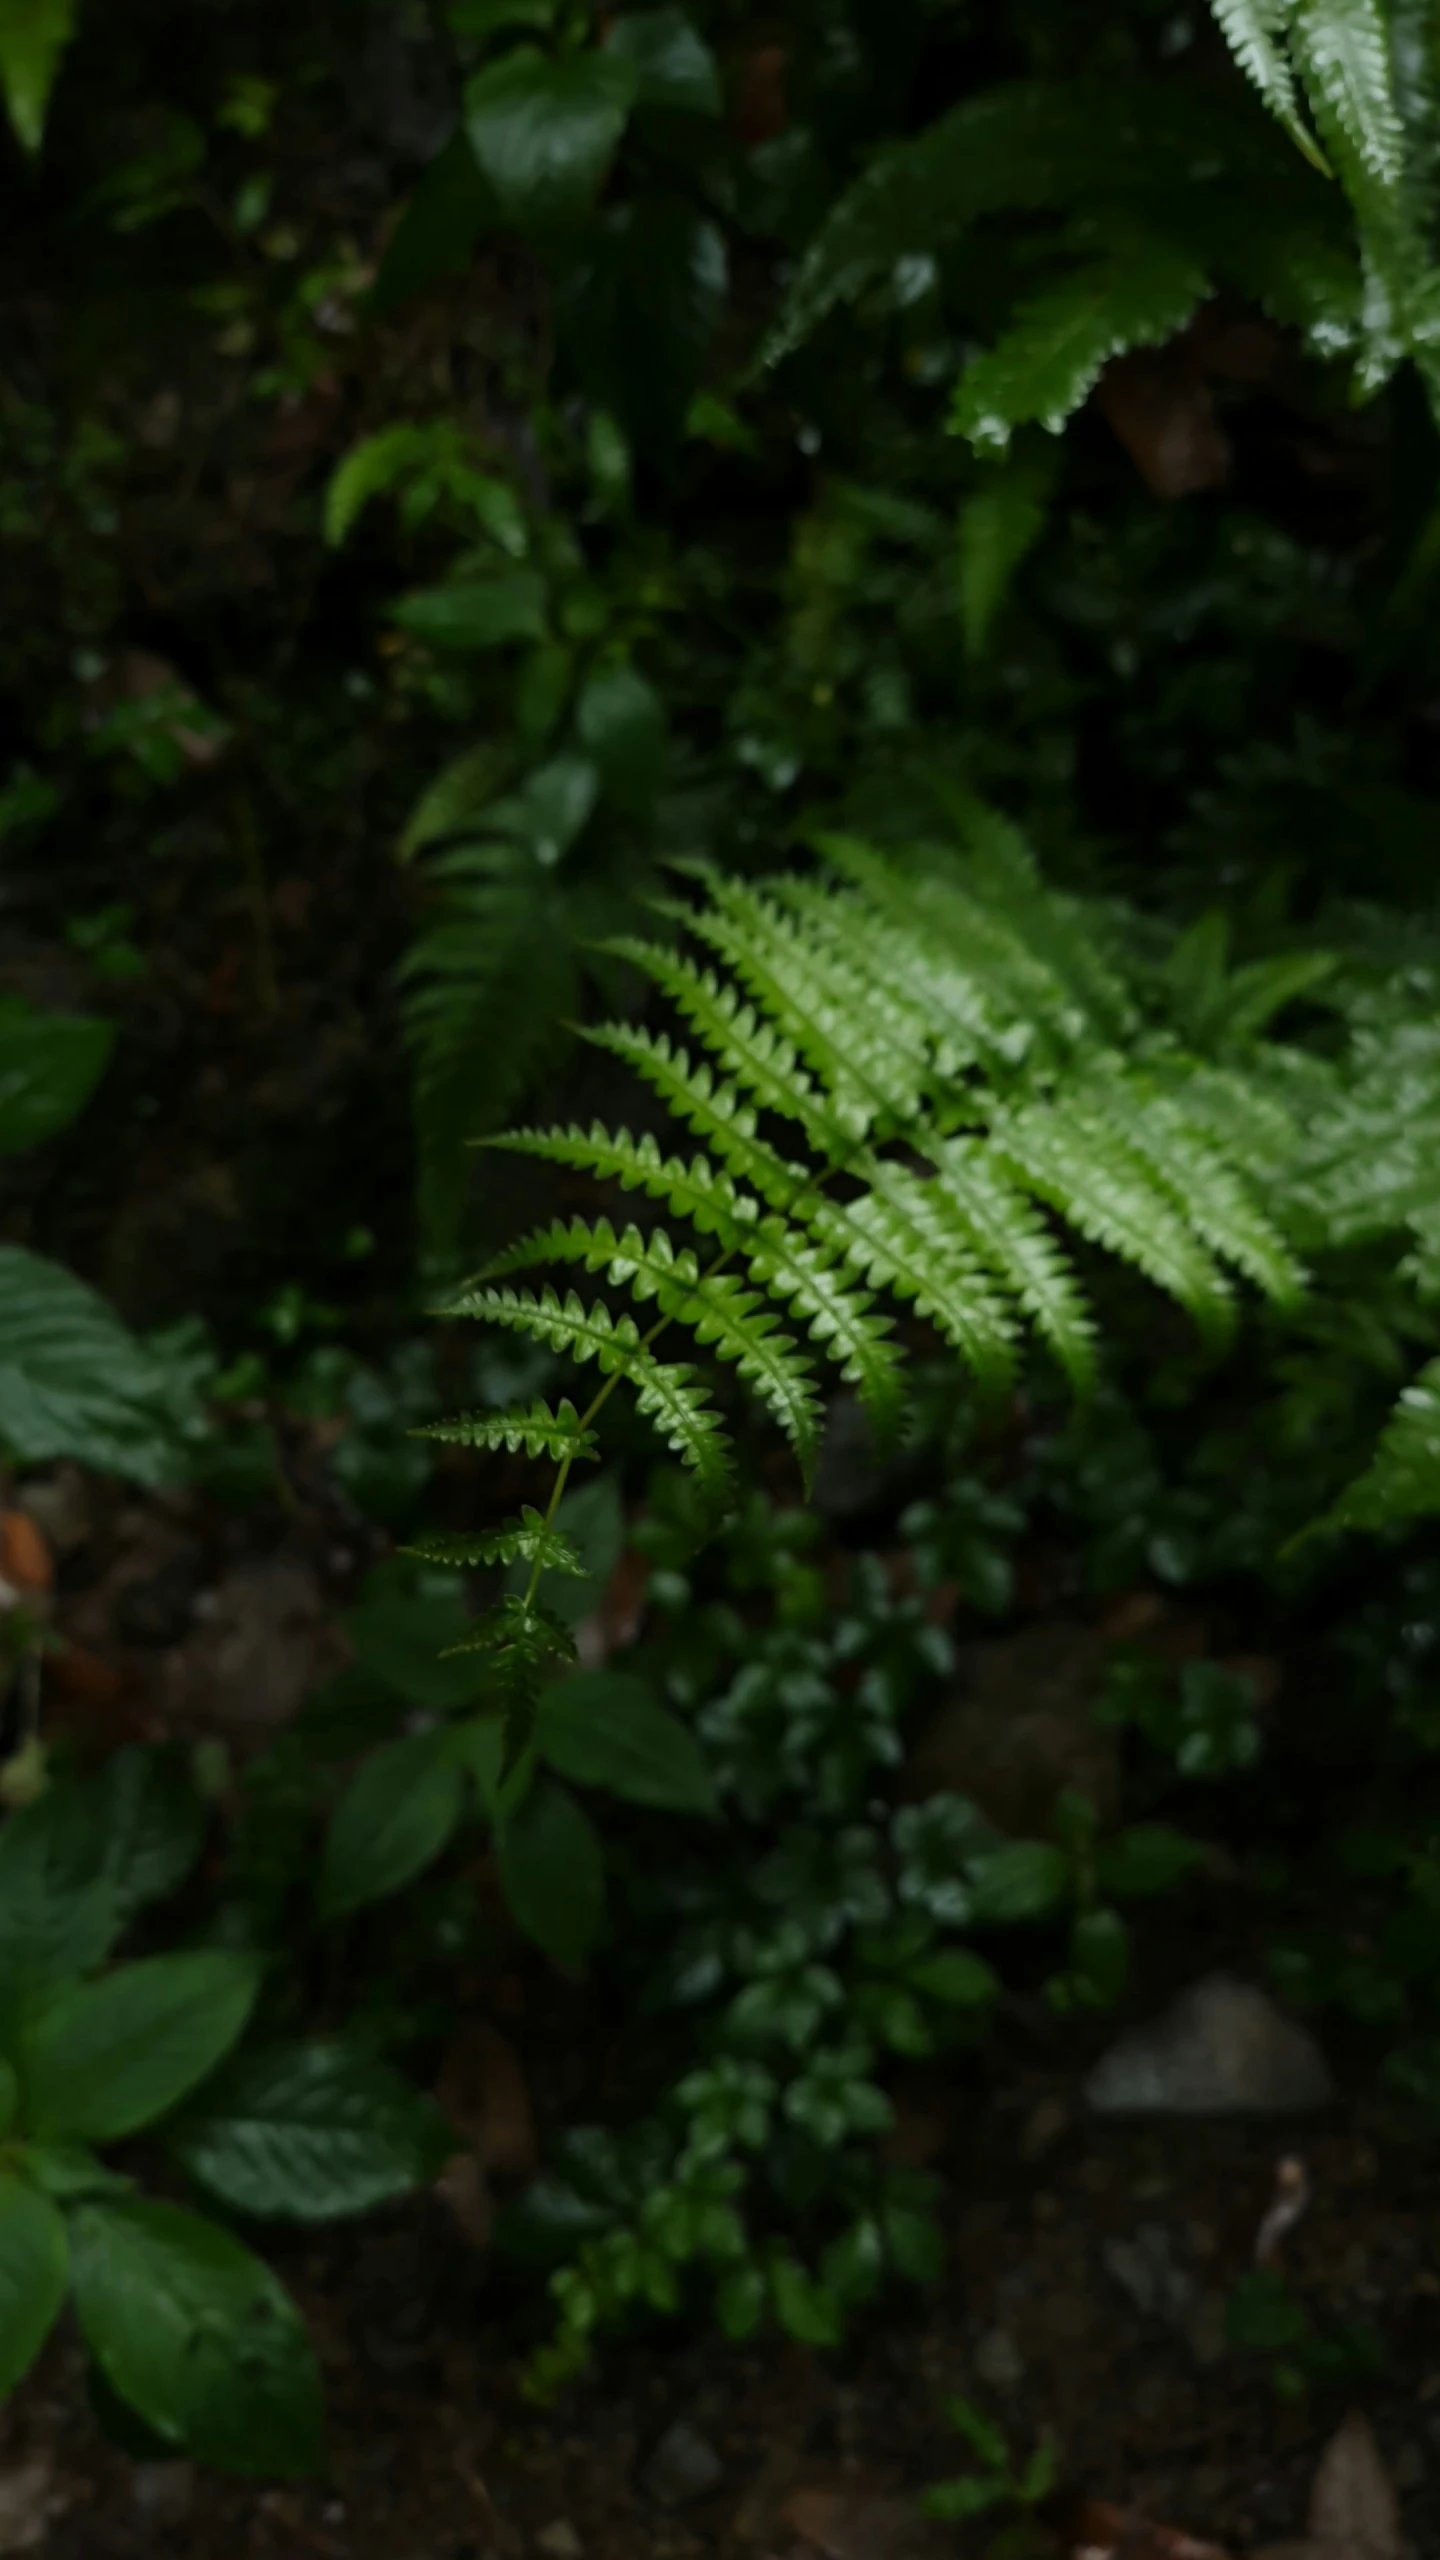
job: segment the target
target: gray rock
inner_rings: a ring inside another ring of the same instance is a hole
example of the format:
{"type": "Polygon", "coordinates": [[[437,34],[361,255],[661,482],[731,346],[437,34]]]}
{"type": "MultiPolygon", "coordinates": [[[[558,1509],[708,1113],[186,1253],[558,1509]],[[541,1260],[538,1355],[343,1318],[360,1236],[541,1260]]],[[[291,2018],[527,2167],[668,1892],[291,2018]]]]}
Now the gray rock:
{"type": "Polygon", "coordinates": [[[976,2377],[992,2389],[1006,2391],[1016,2388],[1023,2379],[1024,2365],[1018,2346],[1008,2331],[995,2327],[981,2339],[975,2351],[973,2362],[976,2377]]]}
{"type": "Polygon", "coordinates": [[[658,2441],[642,2471],[640,2485],[647,2496],[662,2507],[677,2508],[706,2497],[718,2486],[724,2475],[724,2464],[708,2440],[688,2420],[675,2421],[658,2441]]]}
{"type": "Polygon", "coordinates": [[[1331,2104],[1335,2094],[1328,2068],[1314,2038],[1283,2015],[1259,1988],[1216,1974],[1192,1987],[1159,2018],[1121,2036],[1095,2066],[1085,2085],[1086,2102],[1096,2113],[1116,2115],[1277,2116],[1315,2112],[1331,2104]]]}

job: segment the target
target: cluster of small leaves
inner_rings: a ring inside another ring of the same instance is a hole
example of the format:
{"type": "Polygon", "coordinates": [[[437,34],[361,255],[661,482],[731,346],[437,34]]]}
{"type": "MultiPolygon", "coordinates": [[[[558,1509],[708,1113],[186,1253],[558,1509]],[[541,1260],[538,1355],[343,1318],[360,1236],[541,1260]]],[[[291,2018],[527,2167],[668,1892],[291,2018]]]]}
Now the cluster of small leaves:
{"type": "Polygon", "coordinates": [[[646,1534],[660,1624],[631,1658],[631,1677],[693,1722],[729,1832],[687,1873],[619,1863],[627,1922],[620,1948],[645,1954],[635,2005],[675,2049],[674,2078],[661,2110],[623,2137],[596,2130],[569,2135],[551,2168],[501,2226],[506,2244],[536,2264],[556,2263],[557,2334],[532,2369],[532,2387],[546,2395],[587,2362],[597,2331],[641,2310],[674,2311],[704,2279],[723,2332],[745,2337],[766,2317],[810,2344],[831,2345],[888,2276],[928,2282],[943,2261],[928,2183],[882,2167],[874,2145],[892,2119],[880,2078],[888,2059],[921,2060],[980,2037],[1000,1992],[999,1974],[972,1939],[1026,1924],[1067,1925],[1065,1968],[1050,1985],[1056,2008],[1109,2005],[1125,1982],[1126,1935],[1113,1903],[1177,1885],[1195,1862],[1191,1843],[1155,1824],[1100,1838],[1088,1807],[1067,1802],[1054,1841],[1007,1841],[969,1800],[949,1793],[889,1808],[905,1724],[944,1688],[951,1651],[918,1602],[896,1596],[876,1558],[861,1561],[841,1606],[830,1607],[805,1558],[814,1522],[752,1498],[722,1546],[724,1584],[708,1599],[684,1561],[694,1533],[684,1483],[660,1479],[646,1534]]]}

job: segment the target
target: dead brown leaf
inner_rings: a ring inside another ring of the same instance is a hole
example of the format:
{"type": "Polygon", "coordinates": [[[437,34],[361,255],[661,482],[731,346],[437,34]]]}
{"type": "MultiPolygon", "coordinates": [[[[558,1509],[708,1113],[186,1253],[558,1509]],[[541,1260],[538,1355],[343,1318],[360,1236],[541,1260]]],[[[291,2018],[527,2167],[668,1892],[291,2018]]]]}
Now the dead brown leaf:
{"type": "Polygon", "coordinates": [[[781,2508],[781,2519],[799,2539],[825,2555],[825,2560],[932,2560],[953,2548],[953,2538],[920,2517],[912,2500],[860,2494],[854,2489],[809,2488],[794,2493],[781,2508]]]}
{"type": "Polygon", "coordinates": [[[533,2175],[537,2162],[537,2142],[528,2086],[521,2061],[510,2041],[488,2020],[467,2020],[458,2025],[447,2044],[435,2093],[438,2102],[487,2172],[523,2180],[533,2175]]]}
{"type": "Polygon", "coordinates": [[[1066,2539],[1073,2560],[1133,2560],[1230,2560],[1230,2556],[1220,2547],[1161,2524],[1139,2512],[1101,2502],[1085,2500],[1066,2522],[1066,2539]]]}

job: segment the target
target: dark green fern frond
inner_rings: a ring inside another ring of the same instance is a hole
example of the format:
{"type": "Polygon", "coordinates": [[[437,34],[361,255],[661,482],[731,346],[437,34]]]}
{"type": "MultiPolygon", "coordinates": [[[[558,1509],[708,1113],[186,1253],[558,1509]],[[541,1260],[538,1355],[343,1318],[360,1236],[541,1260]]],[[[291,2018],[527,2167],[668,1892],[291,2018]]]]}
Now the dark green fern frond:
{"type": "Polygon", "coordinates": [[[1408,1525],[1416,1519],[1440,1514],[1440,1361],[1438,1357],[1403,1391],[1366,1472],[1345,1490],[1322,1526],[1375,1532],[1408,1525]]]}
{"type": "Polygon", "coordinates": [[[487,1533],[426,1536],[405,1551],[452,1568],[509,1567],[518,1563],[584,1580],[588,1571],[568,1541],[534,1507],[526,1505],[518,1519],[487,1533]]]}
{"type": "Polygon", "coordinates": [[[727,1488],[729,1463],[725,1435],[692,1366],[660,1363],[630,1316],[614,1319],[602,1302],[588,1307],[573,1291],[562,1301],[548,1286],[541,1296],[493,1286],[466,1291],[446,1312],[505,1327],[544,1343],[550,1350],[584,1363],[594,1360],[606,1377],[621,1376],[630,1384],[641,1409],[653,1418],[669,1446],[695,1473],[708,1498],[722,1502],[727,1488]]]}
{"type": "Polygon", "coordinates": [[[467,1413],[419,1427],[417,1435],[456,1445],[515,1454],[523,1449],[531,1459],[545,1456],[557,1464],[595,1458],[599,1452],[594,1432],[582,1429],[574,1404],[565,1399],[554,1409],[538,1398],[528,1406],[488,1413],[467,1413]]]}

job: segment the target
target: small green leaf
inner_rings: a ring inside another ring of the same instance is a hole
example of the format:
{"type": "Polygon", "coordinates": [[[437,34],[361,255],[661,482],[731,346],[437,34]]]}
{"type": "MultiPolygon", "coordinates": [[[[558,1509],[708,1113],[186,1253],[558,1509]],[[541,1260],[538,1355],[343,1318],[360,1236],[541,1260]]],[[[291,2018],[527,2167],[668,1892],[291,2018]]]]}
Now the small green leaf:
{"type": "Polygon", "coordinates": [[[982,654],[996,616],[1024,560],[1044,530],[1057,476],[1054,448],[1015,454],[993,468],[961,505],[958,532],[960,615],[966,655],[976,661],[982,654]]]}
{"type": "Polygon", "coordinates": [[[738,2342],[754,2334],[764,2314],[768,2298],[768,2291],[764,2274],[757,2265],[746,2263],[728,2272],[717,2285],[715,2295],[715,2313],[717,2324],[726,2338],[738,2342]]]}
{"type": "Polygon", "coordinates": [[[400,599],[390,610],[390,619],[402,630],[435,649],[460,653],[484,651],[541,638],[545,630],[546,590],[543,579],[529,570],[515,570],[484,579],[473,579],[416,591],[400,599]]]}
{"type": "Polygon", "coordinates": [[[361,2213],[430,2182],[457,2145],[457,2138],[435,2106],[389,2066],[342,2042],[304,2042],[242,2056],[209,2084],[200,2103],[169,2131],[170,2146],[196,2181],[234,2212],[304,2222],[320,2222],[361,2213]]]}
{"type": "Polygon", "coordinates": [[[4,0],[0,10],[0,80],[14,129],[24,148],[33,155],[42,145],[49,100],[61,59],[73,35],[77,13],[77,0],[4,0]]]}
{"type": "Polygon", "coordinates": [[[878,2289],[884,2272],[885,2252],[880,2226],[874,2215],[863,2215],[825,2249],[822,2259],[823,2282],[842,2304],[860,2304],[871,2300],[878,2289]]]}
{"type": "Polygon", "coordinates": [[[957,2523],[992,2509],[1006,2496],[1006,2486],[1003,2480],[976,2475],[934,2485],[923,2492],[919,2502],[923,2514],[934,2522],[957,2523]]]}
{"type": "Polygon", "coordinates": [[[660,777],[664,758],[667,726],[663,703],[652,685],[629,664],[613,663],[595,668],[582,687],[575,711],[579,734],[595,759],[606,787],[621,804],[642,806],[652,798],[660,777]]]}
{"type": "Polygon", "coordinates": [[[828,2287],[815,2280],[794,2256],[779,2255],[770,2267],[770,2286],[776,2314],[784,2330],[804,2344],[819,2348],[838,2346],[843,2341],[844,2325],[841,2307],[828,2287]]]}
{"type": "Polygon", "coordinates": [[[268,2268],[231,2236],[203,2218],[168,2204],[139,2199],[83,2205],[72,2222],[75,2296],[81,2330],[110,2387],[167,2441],[219,2469],[247,2474],[294,2475],[317,2469],[323,2447],[320,2379],[303,2321],[291,2297],[268,2268]]]}
{"type": "Polygon", "coordinates": [[[966,1949],[954,1948],[940,1950],[909,1968],[905,1978],[910,1987],[931,1998],[955,2008],[976,2008],[990,2005],[999,1995],[1000,1983],[992,1967],[966,1949]]]}
{"type": "Polygon", "coordinates": [[[1097,1877],[1103,1892],[1120,1898],[1139,1897],[1169,1890],[1192,1872],[1204,1854],[1199,1843],[1166,1825],[1134,1825],[1103,1845],[1097,1857],[1097,1877]]]}
{"type": "Polygon", "coordinates": [[[587,51],[551,59],[535,47],[522,44],[487,66],[470,81],[465,98],[466,130],[477,167],[491,189],[502,219],[518,230],[544,235],[575,226],[589,209],[624,127],[639,84],[636,66],[619,54],[587,51]]]}
{"type": "Polygon", "coordinates": [[[1009,2469],[1009,2451],[1003,2431],[969,2400],[956,2395],[947,2403],[947,2414],[951,2423],[991,2471],[1006,2475],[1009,2469]]]}
{"type": "Polygon", "coordinates": [[[1123,1992],[1129,1973],[1129,1939],[1123,1920],[1111,1909],[1098,1909],[1078,1915],[1072,1927],[1070,1950],[1071,1977],[1076,1994],[1088,2006],[1111,2007],[1123,1992]]]}
{"type": "Polygon", "coordinates": [[[62,2305],[68,2280],[69,2256],[65,2225],[54,2205],[21,2178],[0,2172],[0,2399],[7,2395],[33,2363],[62,2305]]]}
{"type": "Polygon", "coordinates": [[[914,2284],[929,2285],[938,2282],[945,2269],[946,2254],[943,2234],[933,2215],[917,2208],[899,2204],[885,2204],[880,2215],[885,2243],[897,2272],[914,2284]]]}
{"type": "Polygon", "coordinates": [[[18,2169],[35,2188],[58,2205],[67,2205],[95,2196],[128,2192],[133,2181],[108,2169],[95,2153],[83,2144],[38,2142],[22,2144],[15,2156],[18,2169]]]}
{"type": "MultiPolygon", "coordinates": [[[[43,1143],[67,1125],[84,1106],[104,1070],[113,1045],[114,1025],[100,1018],[39,1011],[21,998],[0,998],[0,1156],[43,1143]]],[[[9,10],[0,8],[0,63],[9,10]]]]}
{"type": "Polygon", "coordinates": [[[321,1911],[333,1919],[398,1891],[428,1867],[444,1848],[464,1807],[463,1779],[443,1728],[386,1744],[359,1768],[336,1808],[325,1841],[320,1884],[321,1911]]]}
{"type": "Polygon", "coordinates": [[[683,9],[668,7],[628,12],[614,21],[605,40],[605,52],[634,66],[636,84],[635,96],[638,107],[718,118],[724,102],[714,56],[683,9]]]}
{"type": "Polygon", "coordinates": [[[561,1968],[574,1973],[582,1970],[599,1934],[604,1912],[604,1868],[600,1843],[589,1820],[570,1794],[548,1777],[540,1780],[504,1825],[497,1844],[500,1878],[506,1901],[520,1928],[561,1968]]]}
{"type": "Polygon", "coordinates": [[[497,209],[493,193],[480,174],[466,134],[458,129],[423,173],[385,249],[369,297],[369,309],[382,318],[444,276],[465,273],[481,233],[496,222],[497,209]]]}
{"type": "Polygon", "coordinates": [[[575,1783],[603,1788],[629,1801],[675,1811],[713,1816],[717,1809],[714,1786],[697,1744],[677,1719],[657,1703],[646,1683],[631,1673],[597,1671],[577,1673],[549,1687],[541,1698],[536,1737],[541,1753],[560,1774],[575,1783]]]}
{"type": "Polygon", "coordinates": [[[36,2134],[99,2141],[119,2139],[150,2123],[178,2102],[214,2068],[242,2033],[259,1988],[259,1966],[253,1958],[221,1949],[143,1958],[91,1984],[62,1984],[36,1996],[27,2011],[19,2057],[27,2126],[36,2134]]]}
{"type": "Polygon", "coordinates": [[[1069,1863],[1061,1849],[1044,1843],[1015,1842],[976,1857],[972,1870],[975,1919],[991,1923],[1017,1922],[1046,1916],[1063,1902],[1069,1887],[1069,1863]]]}

